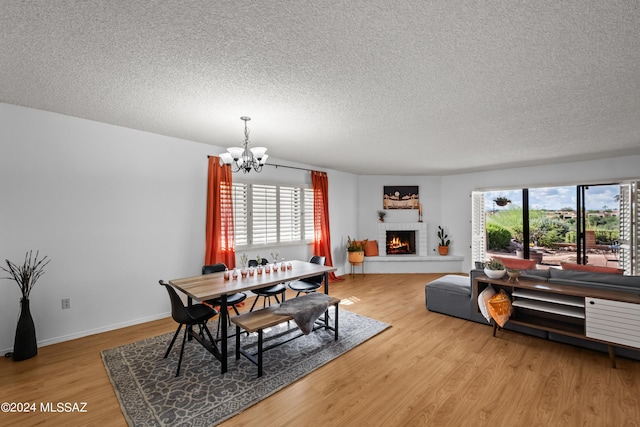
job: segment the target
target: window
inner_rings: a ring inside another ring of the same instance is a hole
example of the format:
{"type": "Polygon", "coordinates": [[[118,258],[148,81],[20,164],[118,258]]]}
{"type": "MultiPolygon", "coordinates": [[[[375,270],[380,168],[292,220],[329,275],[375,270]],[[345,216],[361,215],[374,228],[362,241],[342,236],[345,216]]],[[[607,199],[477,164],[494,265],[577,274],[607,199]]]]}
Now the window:
{"type": "Polygon", "coordinates": [[[240,247],[262,245],[271,245],[281,243],[306,243],[312,240],[314,231],[313,216],[313,190],[307,187],[291,185],[267,184],[233,183],[233,194],[236,248],[240,247]]]}
{"type": "Polygon", "coordinates": [[[280,221],[279,234],[280,242],[293,242],[302,240],[302,230],[301,226],[302,220],[302,202],[301,189],[293,187],[283,187],[280,187],[280,194],[279,198],[280,202],[280,221]]]}
{"type": "Polygon", "coordinates": [[[472,261],[484,261],[492,253],[511,254],[519,258],[538,259],[538,268],[559,267],[563,261],[622,268],[626,274],[637,275],[640,271],[640,243],[638,237],[638,226],[640,222],[640,199],[639,182],[631,181],[611,184],[597,184],[497,191],[472,192],[472,261]]]}
{"type": "Polygon", "coordinates": [[[309,242],[314,240],[314,236],[314,192],[312,188],[304,188],[303,192],[304,194],[304,224],[303,222],[305,241],[309,242]]]}
{"type": "Polygon", "coordinates": [[[234,234],[235,242],[236,246],[246,246],[248,243],[248,220],[249,216],[248,211],[247,184],[237,183],[232,183],[232,193],[235,231],[234,234]]]}
{"type": "Polygon", "coordinates": [[[277,243],[278,239],[278,225],[277,186],[261,185],[254,184],[250,186],[251,211],[250,215],[251,217],[249,233],[250,238],[249,243],[254,244],[264,244],[277,243]]]}

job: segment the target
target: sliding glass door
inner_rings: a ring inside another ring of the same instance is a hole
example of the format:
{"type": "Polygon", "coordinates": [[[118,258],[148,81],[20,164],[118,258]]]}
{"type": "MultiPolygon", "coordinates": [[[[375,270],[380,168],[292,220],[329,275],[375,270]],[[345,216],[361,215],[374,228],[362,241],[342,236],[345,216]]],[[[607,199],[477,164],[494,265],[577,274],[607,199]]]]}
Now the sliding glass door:
{"type": "Polygon", "coordinates": [[[560,266],[562,262],[602,265],[624,269],[626,274],[638,274],[638,254],[640,245],[636,232],[639,219],[637,181],[611,184],[586,185],[473,192],[472,197],[472,258],[474,262],[484,262],[491,254],[510,255],[527,259],[537,259],[540,265],[560,266]]]}
{"type": "Polygon", "coordinates": [[[614,246],[618,246],[620,226],[620,209],[617,205],[620,198],[620,184],[599,184],[597,185],[578,185],[576,189],[576,220],[577,260],[579,264],[588,264],[588,251],[611,251],[614,246]]]}

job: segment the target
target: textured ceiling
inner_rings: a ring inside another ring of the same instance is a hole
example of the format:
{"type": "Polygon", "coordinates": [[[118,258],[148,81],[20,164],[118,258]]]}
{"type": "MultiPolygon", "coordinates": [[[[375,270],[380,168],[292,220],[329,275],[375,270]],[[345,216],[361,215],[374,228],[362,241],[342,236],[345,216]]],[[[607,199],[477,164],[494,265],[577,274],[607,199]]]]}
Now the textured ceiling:
{"type": "Polygon", "coordinates": [[[369,0],[328,1],[62,0],[0,0],[0,101],[226,147],[242,141],[243,124],[239,116],[249,115],[252,144],[266,146],[271,157],[361,174],[439,175],[640,153],[640,3],[636,0],[405,1],[369,0]]]}

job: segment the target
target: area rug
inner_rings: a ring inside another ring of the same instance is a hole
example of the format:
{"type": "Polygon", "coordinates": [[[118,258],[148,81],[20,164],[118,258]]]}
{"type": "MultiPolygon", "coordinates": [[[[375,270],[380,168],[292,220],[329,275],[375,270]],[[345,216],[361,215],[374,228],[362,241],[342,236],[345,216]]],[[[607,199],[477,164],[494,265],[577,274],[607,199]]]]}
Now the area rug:
{"type": "MultiPolygon", "coordinates": [[[[101,352],[103,361],[124,415],[130,426],[170,426],[217,425],[308,374],[388,328],[388,324],[344,310],[339,309],[339,340],[335,342],[333,331],[318,330],[264,352],[264,372],[262,377],[257,378],[257,367],[242,356],[238,362],[234,358],[235,340],[229,339],[229,360],[227,373],[220,375],[220,363],[195,340],[187,342],[179,378],[175,377],[182,334],[177,340],[168,358],[163,357],[171,339],[172,333],[151,338],[101,352]]],[[[295,328],[295,323],[290,321],[271,329],[265,336],[280,336],[283,341],[290,337],[285,328],[295,328]]],[[[242,337],[243,349],[255,345],[256,334],[242,337]]],[[[209,321],[210,330],[215,334],[218,320],[209,321]]]]}

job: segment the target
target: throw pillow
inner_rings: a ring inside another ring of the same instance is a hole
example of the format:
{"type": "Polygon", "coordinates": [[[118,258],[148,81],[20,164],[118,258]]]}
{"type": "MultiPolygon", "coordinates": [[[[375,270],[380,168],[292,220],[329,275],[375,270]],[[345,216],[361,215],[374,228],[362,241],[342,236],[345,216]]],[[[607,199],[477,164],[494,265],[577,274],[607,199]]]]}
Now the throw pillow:
{"type": "Polygon", "coordinates": [[[503,263],[505,267],[509,269],[526,270],[535,270],[537,267],[537,261],[535,260],[522,259],[506,257],[494,256],[494,258],[500,259],[503,263]]]}
{"type": "Polygon", "coordinates": [[[365,256],[379,256],[379,253],[378,244],[377,240],[368,240],[365,246],[365,256]]]}
{"type": "Polygon", "coordinates": [[[479,294],[478,299],[478,306],[482,314],[486,319],[489,324],[491,319],[491,315],[489,312],[488,305],[488,301],[495,295],[495,291],[491,285],[489,285],[479,294]]]}
{"type": "Polygon", "coordinates": [[[512,312],[512,305],[510,300],[502,288],[499,293],[490,298],[488,306],[491,316],[494,320],[500,327],[504,327],[504,326],[509,319],[512,312]]]}
{"type": "Polygon", "coordinates": [[[563,270],[575,270],[593,272],[603,273],[618,274],[623,274],[624,270],[622,269],[610,267],[589,265],[585,265],[569,263],[561,262],[561,266],[563,270]]]}

